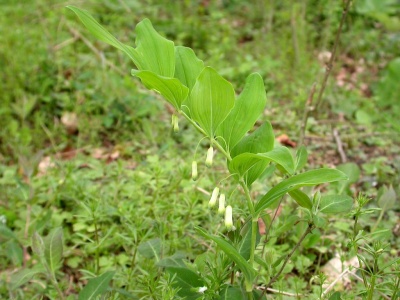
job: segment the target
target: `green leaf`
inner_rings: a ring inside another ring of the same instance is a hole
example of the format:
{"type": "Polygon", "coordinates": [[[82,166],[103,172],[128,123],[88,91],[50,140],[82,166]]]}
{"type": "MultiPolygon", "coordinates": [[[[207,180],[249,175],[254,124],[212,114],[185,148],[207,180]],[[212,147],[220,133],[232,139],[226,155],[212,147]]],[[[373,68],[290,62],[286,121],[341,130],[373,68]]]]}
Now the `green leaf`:
{"type": "Polygon", "coordinates": [[[19,243],[15,240],[10,240],[4,244],[5,246],[6,253],[7,257],[11,260],[14,266],[21,266],[21,265],[23,261],[23,250],[19,243]]]}
{"type": "Polygon", "coordinates": [[[191,90],[195,84],[196,81],[199,75],[204,68],[204,62],[196,57],[195,53],[191,48],[180,46],[175,46],[175,73],[174,77],[178,79],[187,87],[191,90]]]}
{"type": "Polygon", "coordinates": [[[199,288],[206,286],[200,275],[187,268],[177,267],[169,267],[165,270],[172,275],[174,275],[174,279],[173,286],[180,289],[178,292],[179,296],[189,300],[193,299],[198,299],[202,294],[198,292],[199,288]]]}
{"type": "Polygon", "coordinates": [[[162,251],[162,242],[160,238],[154,238],[142,243],[138,246],[138,252],[143,256],[150,259],[155,258],[157,262],[158,261],[160,260],[160,256],[162,251]]]}
{"type": "Polygon", "coordinates": [[[220,293],[220,300],[241,300],[246,299],[246,296],[240,288],[232,286],[226,286],[220,293]]]}
{"type": "Polygon", "coordinates": [[[328,214],[335,214],[339,213],[348,212],[350,211],[353,205],[353,198],[346,195],[327,195],[321,197],[320,206],[319,211],[328,214]]]}
{"type": "MultiPolygon", "coordinates": [[[[234,107],[218,129],[216,134],[223,137],[227,146],[227,151],[231,151],[234,147],[253,126],[263,111],[267,101],[263,79],[258,73],[250,74],[246,80],[245,86],[242,92],[235,102],[234,107]]],[[[266,149],[257,152],[263,152],[268,151],[268,149],[266,149]]]]}
{"type": "Polygon", "coordinates": [[[139,69],[143,69],[144,65],[141,64],[142,59],[135,49],[120,42],[91,16],[89,12],[85,10],[80,9],[77,7],[71,5],[66,7],[71,10],[76,14],[83,24],[89,31],[93,35],[98,39],[122,51],[129,56],[134,63],[139,69]]]}
{"type": "Polygon", "coordinates": [[[341,293],[339,292],[335,292],[330,296],[329,300],[339,300],[343,299],[341,297],[341,293]]]}
{"type": "Polygon", "coordinates": [[[150,71],[142,71],[132,70],[132,75],[137,77],[141,79],[142,83],[150,90],[154,90],[159,93],[171,104],[179,111],[181,108],[182,103],[187,97],[189,93],[189,89],[181,83],[178,79],[174,78],[169,78],[160,76],[150,71]]]}
{"type": "Polygon", "coordinates": [[[293,157],[290,151],[287,147],[279,146],[268,152],[264,153],[257,154],[261,157],[265,157],[265,158],[270,160],[281,166],[285,171],[291,175],[294,173],[294,167],[295,169],[293,157]]]}
{"type": "Polygon", "coordinates": [[[41,236],[36,232],[35,231],[32,237],[32,248],[33,252],[41,258],[41,259],[44,258],[45,246],[44,242],[41,236]]]}
{"type": "Polygon", "coordinates": [[[147,70],[153,72],[158,75],[166,77],[173,77],[175,72],[175,50],[174,43],[166,39],[157,33],[148,19],[145,19],[138,23],[135,29],[137,38],[136,39],[136,49],[120,42],[101,25],[86,11],[73,6],[66,6],[76,14],[87,29],[98,39],[122,51],[129,56],[139,70],[147,70]]]}
{"type": "MultiPolygon", "coordinates": [[[[251,237],[252,233],[251,222],[248,222],[247,225],[248,226],[244,225],[241,232],[242,238],[239,244],[238,250],[241,256],[247,260],[250,258],[251,246],[251,237]]],[[[261,237],[259,232],[258,225],[257,223],[256,240],[256,246],[259,242],[261,237]]]]}
{"type": "Polygon", "coordinates": [[[163,268],[170,267],[186,267],[186,266],[183,260],[187,257],[186,256],[185,254],[180,252],[176,252],[171,256],[164,258],[159,261],[158,261],[156,265],[159,267],[165,267],[163,268]]]}
{"type": "Polygon", "coordinates": [[[16,237],[13,231],[6,226],[0,223],[0,238],[7,239],[16,239],[16,237]]]}
{"type": "Polygon", "coordinates": [[[396,193],[392,186],[388,187],[390,188],[385,187],[383,188],[383,192],[379,198],[378,199],[378,206],[383,210],[385,211],[394,208],[396,200],[396,193]]]}
{"type": "Polygon", "coordinates": [[[58,269],[61,265],[63,253],[63,228],[59,227],[52,230],[44,240],[45,249],[44,250],[44,256],[47,263],[53,275],[58,269]]]}
{"type": "Polygon", "coordinates": [[[240,255],[240,254],[233,246],[223,239],[209,234],[202,229],[198,227],[196,227],[196,229],[199,233],[200,234],[206,238],[213,240],[224,252],[231,260],[235,262],[238,267],[243,273],[245,277],[248,282],[252,282],[255,276],[255,272],[254,268],[250,265],[244,257],[240,255]]]}
{"type": "Polygon", "coordinates": [[[291,191],[290,190],[289,194],[300,206],[306,208],[310,210],[312,209],[312,202],[310,198],[305,193],[298,189],[295,190],[291,191]]]}
{"type": "Polygon", "coordinates": [[[258,215],[261,211],[271,206],[281,197],[287,193],[294,190],[304,186],[311,186],[318,185],[324,183],[332,182],[342,180],[347,180],[348,177],[345,174],[338,170],[332,169],[316,169],[318,170],[313,170],[303,173],[294,176],[282,181],[265,194],[258,202],[255,207],[255,210],[258,215]]]}
{"type": "Polygon", "coordinates": [[[32,269],[24,269],[12,274],[11,277],[10,281],[11,283],[11,287],[10,285],[11,290],[14,290],[28,282],[32,279],[35,275],[43,272],[43,270],[39,268],[36,268],[32,269]]]}
{"type": "MultiPolygon", "coordinates": [[[[267,121],[253,132],[249,135],[243,138],[233,149],[231,155],[233,157],[245,152],[256,153],[260,153],[269,151],[273,149],[275,139],[271,124],[267,121]]],[[[257,162],[252,163],[252,159],[250,159],[248,169],[240,174],[244,174],[244,180],[249,187],[253,182],[259,178],[269,163],[269,160],[260,160],[257,162]]],[[[248,162],[244,162],[245,166],[248,162]]],[[[243,166],[239,168],[247,168],[243,166]]]]}
{"type": "Polygon", "coordinates": [[[188,99],[185,103],[189,109],[191,118],[199,124],[209,137],[213,138],[218,127],[225,119],[234,105],[234,90],[231,84],[210,67],[206,67],[200,74],[195,83],[188,99]]]}
{"type": "Polygon", "coordinates": [[[234,157],[230,163],[229,167],[232,171],[237,173],[242,176],[251,168],[257,163],[261,161],[267,162],[272,161],[276,163],[281,166],[287,173],[292,174],[294,173],[294,163],[293,158],[289,149],[283,146],[279,146],[268,152],[255,154],[251,153],[244,153],[234,157]]]}
{"type": "Polygon", "coordinates": [[[305,146],[301,146],[297,149],[296,154],[295,172],[300,170],[306,165],[308,157],[308,154],[305,146]]]}
{"type": "Polygon", "coordinates": [[[275,139],[272,127],[270,123],[267,120],[266,122],[249,135],[245,137],[233,148],[231,152],[231,156],[234,157],[239,155],[243,153],[262,153],[271,151],[274,147],[274,143],[275,139]]]}
{"type": "Polygon", "coordinates": [[[175,72],[175,47],[173,42],[162,37],[153,27],[149,19],[145,19],[138,23],[135,29],[137,35],[136,42],[136,49],[144,63],[145,70],[149,70],[161,76],[168,77],[173,77],[175,72]]]}
{"type": "Polygon", "coordinates": [[[96,299],[97,296],[103,294],[108,289],[109,285],[109,284],[115,273],[114,271],[108,271],[99,276],[95,278],[89,279],[88,283],[80,292],[78,298],[80,300],[89,300],[96,299]]]}

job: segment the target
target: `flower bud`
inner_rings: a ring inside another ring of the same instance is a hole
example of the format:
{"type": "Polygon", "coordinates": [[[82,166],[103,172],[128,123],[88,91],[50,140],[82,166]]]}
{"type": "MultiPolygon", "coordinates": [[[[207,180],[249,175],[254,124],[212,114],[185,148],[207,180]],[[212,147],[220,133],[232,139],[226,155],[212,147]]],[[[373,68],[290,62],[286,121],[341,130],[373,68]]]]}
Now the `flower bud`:
{"type": "Polygon", "coordinates": [[[195,181],[197,180],[198,176],[197,165],[197,161],[193,161],[192,164],[192,180],[195,181]]]}
{"type": "Polygon", "coordinates": [[[172,114],[171,117],[171,125],[174,126],[175,122],[176,115],[174,114],[172,114]]]}
{"type": "Polygon", "coordinates": [[[213,158],[213,148],[211,145],[210,148],[208,150],[205,164],[207,167],[211,167],[212,166],[213,158]]]}
{"type": "Polygon", "coordinates": [[[173,121],[173,129],[175,133],[179,131],[178,116],[174,115],[172,116],[174,116],[173,121]]]}
{"type": "Polygon", "coordinates": [[[228,231],[234,230],[232,215],[232,208],[229,204],[226,208],[225,213],[225,225],[228,231]]]}
{"type": "Polygon", "coordinates": [[[208,205],[210,208],[215,206],[219,192],[219,188],[217,187],[213,190],[211,198],[208,205]]]}
{"type": "Polygon", "coordinates": [[[219,205],[218,212],[221,216],[222,215],[225,213],[225,194],[221,194],[219,198],[219,205]]]}

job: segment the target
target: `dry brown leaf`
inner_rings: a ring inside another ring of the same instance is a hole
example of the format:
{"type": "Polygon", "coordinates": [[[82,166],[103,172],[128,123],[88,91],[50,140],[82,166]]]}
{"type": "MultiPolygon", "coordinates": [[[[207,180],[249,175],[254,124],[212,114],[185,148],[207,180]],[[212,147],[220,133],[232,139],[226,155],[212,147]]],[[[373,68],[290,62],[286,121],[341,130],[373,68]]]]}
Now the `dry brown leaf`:
{"type": "Polygon", "coordinates": [[[291,140],[286,134],[283,134],[279,136],[275,139],[283,145],[285,146],[292,147],[296,147],[297,143],[291,140]]]}

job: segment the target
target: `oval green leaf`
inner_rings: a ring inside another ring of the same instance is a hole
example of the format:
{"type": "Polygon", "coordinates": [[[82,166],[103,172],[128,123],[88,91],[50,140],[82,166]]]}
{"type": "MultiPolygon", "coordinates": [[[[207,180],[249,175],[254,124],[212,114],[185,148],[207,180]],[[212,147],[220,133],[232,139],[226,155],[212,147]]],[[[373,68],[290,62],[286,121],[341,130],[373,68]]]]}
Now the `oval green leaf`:
{"type": "MultiPolygon", "coordinates": [[[[217,131],[217,135],[223,137],[226,143],[227,151],[230,151],[254,125],[257,120],[263,111],[267,101],[263,79],[258,73],[253,73],[247,77],[244,89],[235,102],[234,107],[217,131]]],[[[267,149],[257,152],[262,152],[269,151],[267,149]]]]}
{"type": "Polygon", "coordinates": [[[95,278],[89,279],[88,284],[83,288],[79,294],[78,299],[81,300],[92,300],[96,299],[96,297],[107,291],[110,282],[113,277],[115,272],[113,271],[109,271],[95,278]]]}
{"type": "Polygon", "coordinates": [[[321,213],[322,212],[326,214],[334,214],[348,212],[350,211],[353,205],[353,198],[349,196],[345,195],[327,195],[321,197],[320,205],[319,209],[321,213]]]}
{"type": "Polygon", "coordinates": [[[150,90],[154,90],[159,93],[171,104],[179,111],[181,108],[182,102],[188,97],[189,89],[181,83],[178,79],[174,78],[169,78],[160,76],[152,72],[148,71],[142,71],[132,70],[132,75],[137,77],[141,79],[142,83],[150,90]]]}
{"type": "Polygon", "coordinates": [[[206,67],[200,74],[195,83],[188,99],[185,103],[189,109],[191,118],[199,124],[209,137],[213,138],[218,127],[224,120],[234,106],[234,90],[231,84],[210,67],[206,67]]]}

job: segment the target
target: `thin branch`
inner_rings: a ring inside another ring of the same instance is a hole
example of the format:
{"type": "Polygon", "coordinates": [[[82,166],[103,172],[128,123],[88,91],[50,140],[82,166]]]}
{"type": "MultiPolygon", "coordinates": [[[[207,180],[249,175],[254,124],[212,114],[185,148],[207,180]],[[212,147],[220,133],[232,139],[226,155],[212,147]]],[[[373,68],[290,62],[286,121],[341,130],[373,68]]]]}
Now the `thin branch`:
{"type": "Polygon", "coordinates": [[[332,133],[333,131],[333,136],[335,140],[337,146],[337,150],[341,158],[342,163],[346,163],[347,161],[347,157],[345,151],[344,153],[343,145],[340,138],[338,130],[335,128],[333,128],[332,133]]]}
{"type": "Polygon", "coordinates": [[[349,268],[346,268],[333,282],[329,285],[321,295],[321,299],[322,299],[331,291],[338,281],[344,277],[349,271],[349,268]]]}
{"type": "Polygon", "coordinates": [[[261,300],[261,298],[267,289],[271,287],[271,286],[279,277],[283,271],[286,265],[287,264],[294,253],[299,247],[308,234],[314,229],[314,225],[310,223],[305,231],[297,243],[293,248],[286,258],[282,266],[275,276],[272,278],[270,280],[266,286],[264,291],[260,298],[261,300]]]}
{"type": "Polygon", "coordinates": [[[301,294],[299,294],[295,293],[297,294],[282,291],[270,288],[265,289],[264,287],[257,287],[258,290],[260,290],[264,292],[266,290],[270,292],[278,294],[287,296],[292,297],[298,297],[303,295],[301,294]]]}
{"type": "Polygon", "coordinates": [[[310,111],[314,110],[313,109],[312,102],[313,104],[313,99],[316,89],[316,82],[314,82],[311,88],[309,96],[306,102],[305,101],[305,106],[303,116],[301,125],[300,130],[299,141],[298,143],[300,146],[304,144],[304,140],[306,127],[307,126],[308,118],[310,111]]]}
{"type": "Polygon", "coordinates": [[[342,16],[338,30],[336,36],[331,56],[329,61],[327,65],[326,66],[325,76],[324,76],[322,84],[318,94],[318,97],[316,103],[315,108],[316,112],[319,108],[321,104],[322,100],[322,96],[324,92],[327,82],[329,76],[333,67],[333,64],[335,59],[340,37],[345,20],[346,16],[347,16],[351,0],[346,0],[345,5],[345,6],[342,12],[342,16]]]}

